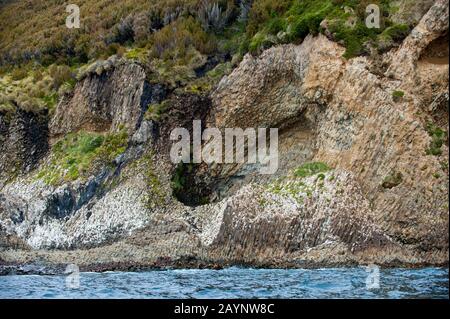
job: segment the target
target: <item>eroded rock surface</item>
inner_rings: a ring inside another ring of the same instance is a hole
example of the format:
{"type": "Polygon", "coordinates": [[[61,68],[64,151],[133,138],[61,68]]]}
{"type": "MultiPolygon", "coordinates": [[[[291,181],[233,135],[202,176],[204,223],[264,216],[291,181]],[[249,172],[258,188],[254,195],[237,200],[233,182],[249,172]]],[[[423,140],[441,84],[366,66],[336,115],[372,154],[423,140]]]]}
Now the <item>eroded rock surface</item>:
{"type": "Polygon", "coordinates": [[[49,149],[48,134],[48,117],[47,112],[36,113],[23,111],[19,107],[13,114],[9,112],[0,113],[0,188],[5,182],[10,180],[22,172],[28,172],[37,167],[39,160],[43,158],[49,149]]]}
{"type": "MultiPolygon", "coordinates": [[[[425,61],[419,61],[420,56],[432,42],[448,33],[448,2],[437,1],[397,51],[389,54],[385,57],[390,66],[384,76],[371,73],[371,61],[366,58],[357,58],[346,62],[341,58],[342,48],[322,36],[306,38],[300,46],[288,45],[267,50],[259,58],[248,56],[232,74],[222,80],[213,97],[217,106],[216,125],[220,127],[232,127],[244,124],[249,127],[269,126],[283,128],[284,123],[301,123],[306,118],[315,124],[314,144],[315,152],[313,159],[353,172],[356,176],[372,206],[365,214],[374,218],[387,234],[402,243],[414,245],[423,250],[446,249],[448,245],[448,145],[443,145],[442,156],[427,156],[427,149],[432,141],[426,124],[433,121],[433,101],[440,105],[440,110],[446,109],[443,119],[448,118],[448,62],[429,66],[434,72],[423,72],[425,61]],[[399,171],[403,181],[391,189],[382,188],[383,180],[399,171]],[[392,93],[397,90],[404,92],[404,99],[396,102],[392,93]],[[295,89],[286,92],[287,82],[295,89]],[[423,89],[418,91],[418,83],[423,89]],[[293,96],[298,97],[293,104],[293,96]]],[[[447,119],[444,127],[449,128],[447,119]]]]}
{"type": "Polygon", "coordinates": [[[448,137],[434,154],[428,152],[433,142],[430,123],[448,130],[448,50],[441,52],[443,39],[448,38],[448,2],[437,0],[400,47],[376,59],[362,57],[346,60],[342,56],[344,49],[324,36],[309,36],[299,45],[282,45],[267,50],[258,57],[247,55],[231,74],[223,78],[210,97],[176,93],[169,97],[171,107],[165,117],[157,121],[143,120],[146,104],[163,98],[145,81],[145,72],[138,64],[120,65],[100,74],[90,74],[78,84],[73,95],[62,100],[51,123],[51,134],[55,136],[80,129],[115,130],[124,124],[131,132],[127,149],[110,167],[104,167],[89,178],[56,186],[47,185],[32,173],[26,174],[2,187],[0,194],[0,263],[28,263],[38,261],[52,264],[77,263],[84,269],[99,270],[133,267],[192,266],[243,264],[260,266],[295,267],[376,263],[383,265],[448,265],[448,137]],[[261,178],[249,165],[211,166],[203,165],[191,171],[191,182],[185,190],[197,187],[196,194],[207,194],[211,201],[207,204],[184,205],[174,197],[172,191],[176,166],[168,160],[169,133],[174,127],[191,125],[194,119],[204,120],[207,126],[226,127],[280,127],[280,166],[276,175],[261,178]],[[293,169],[309,161],[324,162],[333,169],[306,177],[295,176],[293,169]]]}
{"type": "Polygon", "coordinates": [[[112,59],[107,68],[104,66],[98,71],[87,72],[85,76],[76,86],[73,92],[63,97],[51,122],[50,127],[51,134],[56,136],[74,131],[82,128],[101,131],[105,130],[118,131],[122,126],[127,128],[130,134],[137,129],[149,103],[159,103],[164,97],[165,93],[164,87],[158,84],[152,85],[147,82],[144,68],[136,63],[130,63],[112,59]]]}

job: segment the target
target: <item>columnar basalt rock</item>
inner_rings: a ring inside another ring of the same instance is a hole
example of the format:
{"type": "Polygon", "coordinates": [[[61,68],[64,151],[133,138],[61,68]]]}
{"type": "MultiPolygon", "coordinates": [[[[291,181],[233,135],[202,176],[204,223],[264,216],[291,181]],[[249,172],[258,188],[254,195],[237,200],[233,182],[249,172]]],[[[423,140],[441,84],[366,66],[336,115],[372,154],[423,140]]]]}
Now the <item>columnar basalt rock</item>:
{"type": "MultiPolygon", "coordinates": [[[[368,58],[356,58],[345,62],[341,57],[342,49],[322,36],[308,38],[298,47],[290,45],[277,47],[266,51],[258,58],[247,56],[238,68],[222,80],[213,96],[216,110],[216,126],[238,126],[244,123],[251,128],[260,125],[283,128],[283,124],[301,121],[306,117],[313,118],[315,123],[315,159],[354,172],[364,191],[365,196],[371,203],[371,209],[367,209],[366,214],[375,219],[388,235],[403,243],[421,250],[447,250],[448,243],[448,146],[443,144],[442,156],[429,156],[426,152],[431,139],[427,131],[427,123],[433,120],[432,114],[425,114],[430,107],[423,104],[427,93],[430,103],[440,97],[444,119],[448,117],[448,101],[445,97],[448,89],[448,62],[433,66],[432,80],[417,67],[422,53],[430,43],[448,32],[448,5],[443,1],[437,1],[398,50],[387,55],[384,62],[391,65],[385,77],[370,72],[372,61],[368,58]],[[403,182],[391,189],[384,189],[381,182],[396,171],[403,175],[403,182]],[[397,102],[392,98],[393,92],[400,89],[406,92],[404,100],[397,102]],[[432,81],[434,91],[417,92],[416,84],[421,83],[424,87],[432,81]],[[285,92],[285,81],[289,82],[297,97],[294,104],[290,95],[285,92]],[[276,61],[288,61],[285,65],[276,61]],[[275,102],[271,108],[272,96],[275,102]],[[297,115],[305,114],[303,119],[297,115]]],[[[448,120],[443,125],[448,130],[448,120]]]]}
{"type": "Polygon", "coordinates": [[[52,136],[57,136],[81,129],[100,131],[110,130],[116,131],[125,126],[130,134],[137,130],[149,103],[159,103],[165,96],[165,90],[163,86],[158,84],[152,85],[147,82],[144,68],[136,63],[124,62],[120,60],[113,60],[107,69],[96,72],[88,72],[76,86],[73,92],[63,97],[50,124],[50,132],[52,136]]]}
{"type": "Polygon", "coordinates": [[[0,189],[4,182],[9,180],[23,172],[28,172],[37,167],[39,161],[46,155],[49,148],[48,137],[48,116],[47,112],[43,111],[36,113],[24,111],[18,108],[13,112],[0,113],[0,189]]]}
{"type": "Polygon", "coordinates": [[[389,266],[448,265],[448,137],[434,155],[428,151],[434,140],[429,126],[436,125],[448,131],[448,53],[435,55],[448,35],[448,2],[437,0],[400,47],[374,59],[370,57],[343,59],[344,48],[321,35],[306,37],[301,45],[280,45],[267,50],[257,57],[247,55],[231,74],[224,77],[210,96],[173,93],[169,96],[167,114],[158,120],[142,119],[146,105],[165,98],[161,90],[146,83],[144,70],[137,64],[120,64],[100,74],[89,73],[76,87],[73,95],[62,98],[51,124],[52,137],[81,129],[116,130],[123,125],[131,132],[128,147],[105,171],[96,172],[91,178],[56,186],[46,185],[32,174],[22,176],[0,189],[0,262],[24,263],[41,260],[55,264],[72,262],[90,270],[119,269],[128,265],[189,267],[238,264],[280,267],[322,266],[373,263],[389,266]],[[192,170],[189,181],[183,190],[187,193],[215,195],[214,202],[185,206],[173,196],[172,183],[176,166],[168,158],[170,130],[179,126],[189,126],[200,118],[209,127],[280,127],[280,166],[278,174],[268,177],[255,176],[253,167],[238,164],[231,167],[201,165],[198,170],[192,170]],[[323,162],[331,168],[325,172],[305,177],[294,176],[293,170],[308,161],[323,162]]]}

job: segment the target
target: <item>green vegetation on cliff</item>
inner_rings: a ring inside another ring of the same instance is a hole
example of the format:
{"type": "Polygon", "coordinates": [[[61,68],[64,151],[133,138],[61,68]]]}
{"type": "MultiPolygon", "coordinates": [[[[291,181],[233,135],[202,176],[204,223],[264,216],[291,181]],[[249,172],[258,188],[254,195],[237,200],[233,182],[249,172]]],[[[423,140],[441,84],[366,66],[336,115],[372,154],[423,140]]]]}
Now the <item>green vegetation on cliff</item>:
{"type": "Polygon", "coordinates": [[[5,110],[14,111],[14,104],[26,111],[33,112],[38,112],[43,109],[53,111],[57,104],[59,97],[66,93],[72,91],[75,85],[75,74],[69,66],[52,64],[50,67],[43,67],[42,65],[30,63],[21,67],[15,67],[11,73],[7,73],[0,77],[0,110],[5,110]]]}
{"type": "Polygon", "coordinates": [[[432,123],[428,123],[426,128],[428,133],[431,138],[432,139],[428,149],[427,149],[425,154],[438,156],[442,154],[442,147],[447,138],[447,133],[439,127],[432,123]]]}
{"type": "Polygon", "coordinates": [[[404,92],[399,90],[397,90],[393,92],[392,95],[393,100],[396,102],[400,101],[404,96],[404,92]]]}
{"type": "MultiPolygon", "coordinates": [[[[327,173],[332,170],[328,165],[322,162],[308,162],[303,164],[293,171],[293,178],[286,176],[280,178],[268,184],[266,188],[268,192],[278,196],[289,198],[293,198],[298,204],[302,204],[306,198],[311,197],[315,190],[321,191],[325,185],[324,182],[327,173]],[[315,176],[314,180],[310,181],[306,181],[305,178],[311,177],[315,176]]],[[[260,204],[263,208],[268,203],[267,199],[261,197],[260,204]]],[[[332,183],[334,179],[334,175],[329,175],[328,182],[332,183]]]]}
{"type": "Polygon", "coordinates": [[[42,179],[48,184],[57,185],[65,181],[73,181],[79,178],[86,178],[92,173],[94,169],[100,165],[106,165],[111,163],[115,158],[126,150],[128,139],[128,135],[123,128],[120,132],[112,134],[103,135],[98,133],[86,132],[81,131],[76,133],[71,133],[67,135],[53,146],[50,161],[47,165],[43,165],[37,176],[38,179],[42,179]]]}
{"type": "Polygon", "coordinates": [[[400,172],[392,172],[392,173],[388,175],[383,179],[382,186],[383,188],[390,189],[397,186],[401,184],[403,180],[403,174],[400,172]]]}
{"type": "Polygon", "coordinates": [[[143,164],[143,168],[144,180],[146,184],[147,191],[144,199],[144,203],[147,209],[151,209],[155,207],[163,205],[165,200],[165,194],[163,189],[162,184],[155,170],[155,166],[153,158],[154,154],[150,152],[143,156],[139,162],[143,164]]]}
{"type": "Polygon", "coordinates": [[[296,177],[300,177],[302,178],[311,176],[329,171],[330,169],[327,164],[320,162],[309,162],[311,163],[306,163],[302,165],[295,170],[294,174],[296,177]]]}
{"type": "Polygon", "coordinates": [[[247,30],[247,35],[252,37],[249,43],[249,50],[256,53],[275,44],[300,41],[309,34],[316,34],[321,32],[346,46],[345,58],[349,58],[359,55],[369,53],[370,46],[375,48],[382,47],[381,42],[383,41],[384,49],[403,39],[409,31],[409,26],[395,24],[388,18],[391,11],[390,1],[385,0],[377,1],[333,0],[313,0],[272,2],[267,0],[258,2],[258,6],[254,7],[247,30]],[[382,13],[380,28],[368,28],[365,23],[366,13],[366,7],[370,4],[377,4],[380,8],[382,13]]]}

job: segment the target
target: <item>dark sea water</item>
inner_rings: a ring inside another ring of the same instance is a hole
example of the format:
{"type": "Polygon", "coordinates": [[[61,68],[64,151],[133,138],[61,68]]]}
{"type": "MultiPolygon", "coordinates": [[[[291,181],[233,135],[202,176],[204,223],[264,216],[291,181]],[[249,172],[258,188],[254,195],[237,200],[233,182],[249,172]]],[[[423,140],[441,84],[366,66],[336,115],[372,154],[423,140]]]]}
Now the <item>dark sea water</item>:
{"type": "Polygon", "coordinates": [[[230,268],[222,270],[173,270],[138,272],[79,273],[79,282],[71,276],[72,281],[66,276],[20,275],[0,276],[0,298],[444,298],[448,299],[449,289],[448,268],[398,269],[381,269],[379,273],[379,288],[368,289],[366,284],[368,275],[365,268],[307,269],[287,270],[230,268]]]}

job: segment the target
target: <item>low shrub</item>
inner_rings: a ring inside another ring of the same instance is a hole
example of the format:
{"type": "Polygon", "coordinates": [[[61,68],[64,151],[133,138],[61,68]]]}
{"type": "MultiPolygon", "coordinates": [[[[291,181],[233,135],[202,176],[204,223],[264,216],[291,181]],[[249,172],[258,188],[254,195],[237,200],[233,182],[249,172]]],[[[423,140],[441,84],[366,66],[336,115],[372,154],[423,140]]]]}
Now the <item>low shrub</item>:
{"type": "Polygon", "coordinates": [[[145,119],[148,120],[155,121],[159,121],[161,117],[164,113],[168,107],[170,102],[166,100],[160,103],[154,103],[149,105],[147,110],[145,114],[145,119]]]}
{"type": "Polygon", "coordinates": [[[398,172],[394,172],[390,174],[383,179],[382,186],[383,188],[390,189],[397,186],[402,183],[403,179],[403,177],[402,173],[398,172]]]}
{"type": "Polygon", "coordinates": [[[397,24],[386,28],[380,35],[381,38],[385,38],[390,39],[396,42],[403,40],[408,34],[409,34],[410,30],[409,26],[405,24],[397,24]]]}
{"type": "Polygon", "coordinates": [[[169,59],[182,60],[191,47],[203,54],[208,54],[213,52],[216,48],[216,44],[213,37],[205,32],[198,21],[191,17],[187,18],[181,18],[159,30],[153,34],[150,41],[152,45],[151,58],[169,59]]]}
{"type": "Polygon", "coordinates": [[[294,174],[296,177],[300,177],[302,178],[312,176],[317,174],[326,172],[330,170],[330,168],[327,164],[320,162],[309,162],[311,163],[306,163],[302,165],[295,170],[294,174]]]}
{"type": "Polygon", "coordinates": [[[397,91],[393,91],[392,96],[393,100],[396,102],[400,101],[404,96],[404,92],[399,90],[395,90],[397,91]]]}
{"type": "Polygon", "coordinates": [[[226,2],[226,9],[221,3],[209,0],[202,0],[200,4],[199,8],[197,12],[197,18],[200,22],[205,31],[212,31],[219,32],[223,30],[229,21],[233,11],[234,2],[226,2]]]}
{"type": "Polygon", "coordinates": [[[48,71],[53,80],[53,89],[58,90],[61,85],[66,82],[73,81],[75,77],[71,70],[69,66],[65,65],[58,65],[52,64],[54,65],[51,65],[48,71]]]}
{"type": "Polygon", "coordinates": [[[28,71],[23,68],[17,67],[19,68],[15,68],[11,73],[11,79],[14,81],[18,81],[23,79],[27,77],[28,75],[28,71]]]}
{"type": "Polygon", "coordinates": [[[432,139],[428,149],[427,148],[426,153],[427,155],[431,155],[438,156],[442,154],[442,147],[447,138],[447,132],[442,129],[431,122],[427,124],[426,129],[429,135],[432,139]]]}

